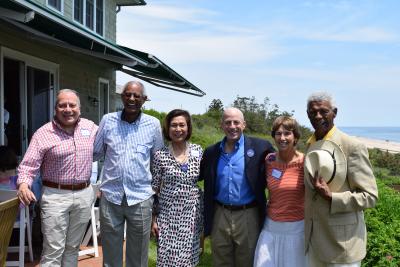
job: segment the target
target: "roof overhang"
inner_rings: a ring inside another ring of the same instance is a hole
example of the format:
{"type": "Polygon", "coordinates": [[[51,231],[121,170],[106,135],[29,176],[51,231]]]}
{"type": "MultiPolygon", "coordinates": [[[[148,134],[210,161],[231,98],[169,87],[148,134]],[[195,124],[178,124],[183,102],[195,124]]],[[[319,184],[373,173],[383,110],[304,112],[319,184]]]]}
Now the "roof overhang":
{"type": "Polygon", "coordinates": [[[143,60],[149,62],[148,66],[137,65],[130,67],[124,67],[119,70],[123,72],[138,78],[156,86],[162,87],[168,89],[193,95],[198,96],[203,96],[206,94],[198,88],[180,75],[167,65],[155,56],[147,53],[121,46],[119,46],[123,49],[143,60]]]}
{"type": "Polygon", "coordinates": [[[25,36],[31,39],[71,50],[80,53],[116,63],[121,71],[157,86],[180,92],[198,96],[202,96],[206,94],[180,75],[160,60],[154,56],[146,53],[118,45],[107,41],[76,23],[72,23],[57,13],[47,9],[31,1],[12,0],[6,1],[0,1],[0,19],[18,30],[25,32],[25,36]],[[5,12],[1,12],[1,8],[14,12],[12,17],[5,15],[10,13],[5,12]],[[25,19],[28,18],[35,17],[30,20],[25,19]]]}
{"type": "Polygon", "coordinates": [[[131,6],[146,5],[146,2],[142,0],[116,0],[116,5],[121,6],[131,6]]]}

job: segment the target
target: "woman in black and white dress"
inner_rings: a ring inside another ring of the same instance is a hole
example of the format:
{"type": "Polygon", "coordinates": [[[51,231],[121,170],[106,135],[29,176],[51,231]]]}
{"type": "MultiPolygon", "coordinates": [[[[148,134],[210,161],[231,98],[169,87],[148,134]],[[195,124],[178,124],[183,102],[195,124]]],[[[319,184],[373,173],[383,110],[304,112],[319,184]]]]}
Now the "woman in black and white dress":
{"type": "Polygon", "coordinates": [[[152,186],[158,197],[158,203],[155,207],[156,212],[154,213],[152,225],[152,234],[158,237],[157,262],[157,266],[169,266],[173,267],[184,266],[195,266],[199,263],[200,249],[200,238],[202,231],[203,220],[202,218],[203,192],[197,185],[201,157],[203,152],[200,146],[187,142],[190,138],[192,130],[191,119],[188,112],[180,109],[175,109],[167,114],[163,127],[164,137],[168,140],[170,144],[155,153],[152,168],[153,179],[152,186]]]}

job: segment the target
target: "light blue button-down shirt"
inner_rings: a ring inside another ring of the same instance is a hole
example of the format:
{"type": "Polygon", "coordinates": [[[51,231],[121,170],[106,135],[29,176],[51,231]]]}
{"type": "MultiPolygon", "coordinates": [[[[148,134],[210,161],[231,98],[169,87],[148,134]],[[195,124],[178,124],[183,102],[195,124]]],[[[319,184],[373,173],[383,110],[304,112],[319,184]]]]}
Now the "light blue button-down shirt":
{"type": "Polygon", "coordinates": [[[231,153],[224,153],[225,137],[220,146],[221,152],[217,168],[217,177],[215,199],[221,203],[229,205],[243,205],[248,204],[254,200],[255,196],[248,182],[245,172],[244,142],[244,141],[244,136],[242,135],[240,139],[236,142],[234,151],[231,153]]]}
{"type": "Polygon", "coordinates": [[[94,161],[104,157],[103,176],[100,189],[108,201],[121,206],[124,192],[126,196],[128,205],[133,205],[141,202],[151,197],[154,193],[151,186],[152,176],[150,170],[150,162],[152,157],[156,151],[163,147],[163,142],[160,123],[157,118],[141,113],[135,122],[130,123],[121,119],[122,111],[118,112],[106,114],[101,120],[94,145],[94,161]]]}

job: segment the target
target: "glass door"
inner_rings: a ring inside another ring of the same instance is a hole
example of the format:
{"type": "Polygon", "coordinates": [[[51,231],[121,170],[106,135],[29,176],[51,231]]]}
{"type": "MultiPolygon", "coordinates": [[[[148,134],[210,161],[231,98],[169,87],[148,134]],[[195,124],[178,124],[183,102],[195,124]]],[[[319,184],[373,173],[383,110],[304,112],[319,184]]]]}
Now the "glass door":
{"type": "Polygon", "coordinates": [[[6,47],[0,47],[0,60],[2,68],[0,73],[3,83],[0,83],[0,100],[0,108],[2,112],[0,118],[2,120],[0,126],[0,143],[5,144],[14,149],[19,158],[23,156],[35,131],[43,125],[51,120],[54,112],[54,90],[56,90],[59,65],[6,47]]]}
{"type": "Polygon", "coordinates": [[[35,131],[45,124],[51,120],[51,115],[53,108],[51,104],[52,100],[54,83],[54,75],[48,71],[28,66],[27,69],[27,131],[28,144],[29,143],[35,131]]]}
{"type": "Polygon", "coordinates": [[[23,82],[24,62],[8,58],[4,58],[3,63],[4,90],[3,94],[4,104],[2,108],[4,119],[3,129],[2,133],[4,137],[4,144],[12,148],[18,156],[22,156],[22,144],[23,136],[21,111],[21,93],[23,89],[23,82]]]}

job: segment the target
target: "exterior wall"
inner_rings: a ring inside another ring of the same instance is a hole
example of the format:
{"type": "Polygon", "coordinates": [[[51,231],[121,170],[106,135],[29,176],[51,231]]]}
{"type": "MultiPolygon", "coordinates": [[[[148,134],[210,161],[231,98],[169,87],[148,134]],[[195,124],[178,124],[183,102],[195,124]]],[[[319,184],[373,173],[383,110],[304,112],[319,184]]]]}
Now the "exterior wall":
{"type": "Polygon", "coordinates": [[[116,4],[115,0],[106,0],[105,3],[105,30],[104,35],[105,39],[114,43],[116,43],[116,19],[117,15],[116,10],[116,4]]]}
{"type": "Polygon", "coordinates": [[[67,19],[72,21],[73,19],[73,0],[64,0],[63,14],[66,19],[67,17],[67,19]]]}
{"type": "MultiPolygon", "coordinates": [[[[104,0],[104,34],[102,37],[106,40],[115,44],[116,40],[116,0],[104,0]]],[[[70,21],[82,27],[87,27],[73,20],[73,0],[63,0],[63,16],[70,21]]],[[[31,0],[45,7],[47,7],[47,0],[31,0]]],[[[98,34],[95,31],[94,34],[98,34]]]]}
{"type": "MultiPolygon", "coordinates": [[[[81,107],[82,116],[90,119],[98,123],[99,119],[99,106],[95,107],[88,100],[88,96],[95,97],[98,99],[98,78],[108,79],[110,83],[109,91],[111,96],[115,90],[116,78],[115,71],[116,65],[103,60],[98,59],[57,47],[34,41],[25,38],[21,35],[7,27],[0,24],[0,45],[29,55],[59,64],[58,78],[59,77],[58,89],[67,88],[77,90],[80,94],[82,109],[81,107]]],[[[110,111],[114,111],[114,106],[113,101],[109,101],[110,105],[110,111]]]]}

